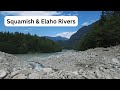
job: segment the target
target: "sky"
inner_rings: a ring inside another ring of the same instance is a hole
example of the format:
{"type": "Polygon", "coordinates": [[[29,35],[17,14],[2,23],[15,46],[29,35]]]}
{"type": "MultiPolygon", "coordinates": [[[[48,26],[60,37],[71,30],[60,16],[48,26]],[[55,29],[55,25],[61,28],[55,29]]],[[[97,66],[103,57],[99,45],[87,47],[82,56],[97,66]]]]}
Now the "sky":
{"type": "Polygon", "coordinates": [[[0,31],[3,31],[16,32],[29,33],[35,35],[33,34],[37,34],[39,36],[52,36],[50,37],[60,36],[68,38],[70,38],[70,36],[78,31],[81,27],[86,26],[87,26],[92,23],[98,20],[99,20],[101,13],[101,11],[0,11],[0,31]],[[6,27],[4,24],[4,17],[6,16],[77,16],[78,18],[78,26],[74,27],[6,27]]]}

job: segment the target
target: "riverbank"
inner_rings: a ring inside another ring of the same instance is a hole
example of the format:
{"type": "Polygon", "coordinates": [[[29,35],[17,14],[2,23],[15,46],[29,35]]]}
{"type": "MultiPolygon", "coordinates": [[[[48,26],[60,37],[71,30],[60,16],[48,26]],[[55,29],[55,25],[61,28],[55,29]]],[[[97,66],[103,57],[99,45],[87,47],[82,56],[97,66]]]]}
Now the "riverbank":
{"type": "Polygon", "coordinates": [[[0,53],[0,78],[3,79],[120,79],[120,46],[113,46],[115,47],[103,48],[99,48],[91,49],[84,51],[72,51],[64,52],[63,54],[59,55],[55,55],[45,58],[41,58],[31,59],[28,61],[23,61],[16,59],[18,58],[12,55],[1,52],[0,53]],[[41,66],[44,68],[38,68],[33,65],[33,63],[41,66]],[[31,63],[32,61],[32,65],[31,63]]]}

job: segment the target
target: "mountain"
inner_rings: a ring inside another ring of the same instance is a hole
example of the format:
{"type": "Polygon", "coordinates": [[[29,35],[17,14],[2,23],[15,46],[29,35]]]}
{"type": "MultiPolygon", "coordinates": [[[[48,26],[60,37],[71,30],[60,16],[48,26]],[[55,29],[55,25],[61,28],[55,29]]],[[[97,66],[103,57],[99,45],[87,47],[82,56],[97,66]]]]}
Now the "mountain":
{"type": "Polygon", "coordinates": [[[66,49],[71,49],[75,47],[73,46],[75,46],[77,42],[79,42],[84,35],[91,30],[91,29],[95,24],[95,23],[99,22],[97,21],[87,26],[84,26],[81,28],[74,34],[70,37],[71,38],[65,41],[58,41],[58,43],[64,47],[66,49]]]}
{"type": "Polygon", "coordinates": [[[61,41],[68,40],[68,38],[59,36],[53,37],[48,36],[44,36],[45,38],[55,41],[61,41]]]}
{"type": "Polygon", "coordinates": [[[84,26],[78,30],[75,34],[72,35],[68,41],[68,43],[72,43],[71,44],[72,49],[76,44],[76,43],[80,41],[82,37],[86,35],[86,33],[88,33],[95,24],[96,23],[98,22],[95,22],[87,26],[84,26]]]}
{"type": "Polygon", "coordinates": [[[120,11],[102,11],[101,17],[99,21],[97,22],[99,23],[96,23],[90,32],[87,33],[77,44],[75,48],[77,50],[86,50],[91,48],[102,47],[106,48],[109,47],[113,46],[120,45],[120,11]]]}
{"type": "Polygon", "coordinates": [[[94,25],[96,23],[98,22],[96,22],[94,23],[93,23],[87,26],[84,26],[81,28],[74,34],[70,37],[69,42],[75,42],[79,40],[88,32],[89,32],[94,25]]]}

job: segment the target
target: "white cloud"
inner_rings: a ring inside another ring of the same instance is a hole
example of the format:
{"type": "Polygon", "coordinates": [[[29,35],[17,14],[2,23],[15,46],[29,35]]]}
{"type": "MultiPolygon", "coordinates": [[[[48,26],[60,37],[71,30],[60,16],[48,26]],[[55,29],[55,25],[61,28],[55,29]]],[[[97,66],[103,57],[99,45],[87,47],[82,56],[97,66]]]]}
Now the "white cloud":
{"type": "Polygon", "coordinates": [[[30,30],[25,30],[23,31],[28,32],[30,30]]]}
{"type": "Polygon", "coordinates": [[[78,16],[80,14],[77,12],[72,15],[74,16],[78,16]]]}
{"type": "Polygon", "coordinates": [[[71,16],[73,15],[70,13],[66,15],[71,16]]]}
{"type": "Polygon", "coordinates": [[[91,22],[94,22],[96,20],[91,20],[91,22]]]}
{"type": "Polygon", "coordinates": [[[65,32],[59,33],[55,36],[67,37],[65,38],[70,38],[72,34],[73,36],[73,34],[77,32],[75,31],[73,32],[65,32]]]}
{"type": "Polygon", "coordinates": [[[94,20],[90,20],[89,22],[85,22],[80,25],[84,26],[87,26],[100,19],[96,19],[94,20]]]}
{"type": "Polygon", "coordinates": [[[80,14],[76,13],[74,14],[70,13],[66,15],[71,16],[78,16],[80,14]]]}
{"type": "Polygon", "coordinates": [[[1,14],[8,15],[13,15],[26,16],[48,16],[59,15],[63,13],[62,11],[1,11],[1,14]]]}
{"type": "Polygon", "coordinates": [[[87,22],[85,22],[80,25],[84,26],[87,26],[91,23],[87,22]]]}
{"type": "Polygon", "coordinates": [[[79,13],[81,11],[72,11],[75,13],[79,13]]]}
{"type": "Polygon", "coordinates": [[[77,12],[73,11],[70,13],[65,14],[65,16],[78,16],[80,14],[76,11],[77,12]]]}

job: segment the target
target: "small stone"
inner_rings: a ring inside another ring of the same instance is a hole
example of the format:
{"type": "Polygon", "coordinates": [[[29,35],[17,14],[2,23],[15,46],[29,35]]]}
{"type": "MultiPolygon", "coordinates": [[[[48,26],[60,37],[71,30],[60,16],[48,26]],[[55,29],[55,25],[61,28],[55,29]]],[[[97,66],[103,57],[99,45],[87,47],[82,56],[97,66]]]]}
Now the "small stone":
{"type": "Polygon", "coordinates": [[[2,61],[2,57],[0,57],[0,63],[2,63],[3,59],[2,61]]]}
{"type": "Polygon", "coordinates": [[[80,69],[78,72],[79,75],[82,75],[83,71],[84,73],[83,69],[80,69]]]}
{"type": "Polygon", "coordinates": [[[46,73],[49,73],[53,71],[52,68],[42,68],[41,70],[46,73]]]}
{"type": "Polygon", "coordinates": [[[37,73],[33,73],[31,74],[30,74],[28,78],[31,79],[39,79],[39,74],[37,73]]]}
{"type": "Polygon", "coordinates": [[[78,75],[79,75],[77,71],[72,72],[73,74],[78,75]]]}
{"type": "Polygon", "coordinates": [[[7,74],[6,71],[2,70],[0,70],[0,78],[4,78],[7,74]]]}
{"type": "Polygon", "coordinates": [[[0,59],[3,59],[1,56],[0,59]]]}
{"type": "Polygon", "coordinates": [[[103,76],[99,73],[101,72],[97,69],[95,72],[97,76],[97,78],[101,78],[103,76]]]}
{"type": "Polygon", "coordinates": [[[112,61],[117,64],[119,64],[119,63],[118,59],[114,58],[113,57],[112,61]]]}
{"type": "Polygon", "coordinates": [[[112,79],[111,75],[107,74],[106,75],[106,79],[112,79]]]}

